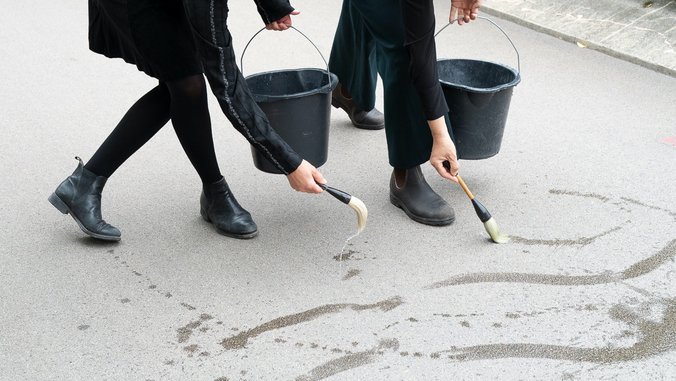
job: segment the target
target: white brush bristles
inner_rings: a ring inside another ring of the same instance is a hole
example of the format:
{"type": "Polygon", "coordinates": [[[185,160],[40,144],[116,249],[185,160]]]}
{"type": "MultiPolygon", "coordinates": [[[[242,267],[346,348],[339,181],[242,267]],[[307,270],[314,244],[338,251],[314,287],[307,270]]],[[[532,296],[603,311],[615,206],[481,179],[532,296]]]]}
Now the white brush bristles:
{"type": "Polygon", "coordinates": [[[357,226],[358,224],[357,234],[361,233],[365,227],[368,215],[368,211],[365,205],[361,200],[356,197],[352,196],[348,204],[352,209],[354,209],[357,215],[357,226]]]}
{"type": "Polygon", "coordinates": [[[501,233],[495,220],[491,217],[489,220],[484,223],[485,228],[491,238],[493,242],[500,244],[509,242],[510,238],[506,234],[501,233]]]}

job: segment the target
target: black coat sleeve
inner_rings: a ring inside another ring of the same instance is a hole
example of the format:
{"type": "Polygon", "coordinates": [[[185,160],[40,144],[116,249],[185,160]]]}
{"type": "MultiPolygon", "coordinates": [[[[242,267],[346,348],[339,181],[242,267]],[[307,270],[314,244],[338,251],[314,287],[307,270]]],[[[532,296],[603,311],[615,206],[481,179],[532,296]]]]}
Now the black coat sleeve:
{"type": "Polygon", "coordinates": [[[427,120],[434,120],[444,115],[449,111],[440,85],[437,66],[436,47],[434,38],[435,20],[433,0],[401,0],[401,9],[405,26],[405,46],[409,54],[410,62],[410,73],[414,86],[422,101],[424,112],[427,120]]]}
{"type": "Polygon", "coordinates": [[[266,25],[281,18],[291,13],[294,9],[290,4],[289,0],[254,0],[257,6],[258,11],[266,25]]]}

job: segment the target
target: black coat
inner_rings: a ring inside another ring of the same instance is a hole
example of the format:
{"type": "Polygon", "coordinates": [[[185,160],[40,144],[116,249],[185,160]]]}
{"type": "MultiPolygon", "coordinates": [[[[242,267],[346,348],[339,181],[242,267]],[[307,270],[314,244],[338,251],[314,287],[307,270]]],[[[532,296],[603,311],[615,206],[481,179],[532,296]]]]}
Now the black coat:
{"type": "MultiPolygon", "coordinates": [[[[202,72],[202,67],[194,44],[192,32],[186,16],[183,2],[204,0],[89,0],[89,46],[91,50],[110,58],[122,58],[150,76],[163,80],[173,80],[202,72]]],[[[289,14],[294,9],[287,0],[253,0],[265,24],[289,14]]],[[[227,4],[227,0],[216,0],[223,1],[227,4]]]]}

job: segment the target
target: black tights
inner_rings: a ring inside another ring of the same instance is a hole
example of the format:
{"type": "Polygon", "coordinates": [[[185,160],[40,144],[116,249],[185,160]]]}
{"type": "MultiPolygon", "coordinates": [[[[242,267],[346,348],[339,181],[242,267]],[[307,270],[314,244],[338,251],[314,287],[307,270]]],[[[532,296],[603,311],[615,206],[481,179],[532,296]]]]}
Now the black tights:
{"type": "Polygon", "coordinates": [[[149,140],[171,119],[176,134],[186,154],[204,184],[210,184],[220,179],[221,175],[215,155],[210,118],[207,101],[206,85],[202,75],[196,75],[178,80],[162,82],[138,100],[128,111],[85,166],[90,171],[100,176],[110,177],[124,162],[149,140]]]}

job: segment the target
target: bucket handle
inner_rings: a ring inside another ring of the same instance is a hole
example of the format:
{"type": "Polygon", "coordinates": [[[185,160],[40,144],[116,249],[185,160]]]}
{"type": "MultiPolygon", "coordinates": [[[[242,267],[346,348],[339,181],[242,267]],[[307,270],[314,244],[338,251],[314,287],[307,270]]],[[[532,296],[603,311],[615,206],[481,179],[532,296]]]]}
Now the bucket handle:
{"type": "MultiPolygon", "coordinates": [[[[485,20],[493,24],[496,28],[500,30],[510,43],[516,53],[517,58],[517,62],[518,72],[520,75],[520,57],[519,52],[515,45],[511,39],[507,34],[500,26],[490,19],[486,17],[481,16],[477,16],[477,18],[485,20]]],[[[435,38],[445,29],[453,23],[461,19],[462,18],[458,18],[448,23],[437,32],[434,36],[435,38]]]]}
{"type": "MultiPolygon", "coordinates": [[[[303,36],[317,51],[324,62],[326,67],[326,71],[328,79],[327,83],[331,84],[331,79],[329,70],[328,63],[319,49],[313,41],[302,32],[296,28],[292,26],[289,28],[294,30],[303,36]]],[[[240,70],[244,76],[243,59],[247,49],[255,37],[267,28],[263,27],[257,32],[253,35],[247,43],[241,55],[240,60],[240,70]]]]}

